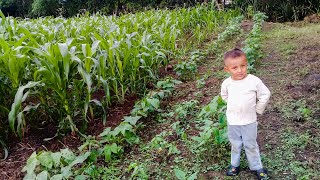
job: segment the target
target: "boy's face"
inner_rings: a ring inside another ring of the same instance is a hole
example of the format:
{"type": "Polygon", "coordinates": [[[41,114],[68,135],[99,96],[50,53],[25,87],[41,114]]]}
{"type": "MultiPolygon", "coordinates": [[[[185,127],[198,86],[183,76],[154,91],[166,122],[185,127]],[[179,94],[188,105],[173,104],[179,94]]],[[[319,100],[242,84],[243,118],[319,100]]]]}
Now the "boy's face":
{"type": "Polygon", "coordinates": [[[247,75],[247,61],[245,56],[244,55],[239,57],[233,58],[229,58],[225,59],[225,65],[224,70],[230,74],[232,79],[235,80],[240,80],[244,79],[247,75]]]}

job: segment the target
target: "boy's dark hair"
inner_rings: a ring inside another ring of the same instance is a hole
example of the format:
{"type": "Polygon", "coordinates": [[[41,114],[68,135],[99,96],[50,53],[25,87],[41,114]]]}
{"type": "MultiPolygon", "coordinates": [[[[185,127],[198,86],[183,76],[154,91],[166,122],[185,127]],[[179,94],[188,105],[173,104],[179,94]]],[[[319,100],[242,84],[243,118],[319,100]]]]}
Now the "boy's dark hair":
{"type": "Polygon", "coordinates": [[[235,58],[243,56],[245,56],[245,54],[241,49],[235,48],[231,50],[226,52],[224,55],[224,61],[228,58],[235,58]]]}

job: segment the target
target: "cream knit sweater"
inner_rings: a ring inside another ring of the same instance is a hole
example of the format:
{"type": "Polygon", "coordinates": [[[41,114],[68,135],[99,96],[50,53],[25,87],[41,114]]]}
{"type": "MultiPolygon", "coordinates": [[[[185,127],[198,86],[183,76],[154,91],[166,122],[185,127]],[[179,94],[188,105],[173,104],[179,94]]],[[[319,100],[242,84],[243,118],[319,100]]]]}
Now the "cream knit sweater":
{"type": "Polygon", "coordinates": [[[266,107],[269,100],[271,94],[269,90],[258,77],[254,76],[255,75],[248,74],[244,79],[240,80],[234,80],[230,77],[224,80],[221,86],[221,95],[223,99],[227,102],[227,111],[226,113],[227,117],[227,121],[229,125],[246,125],[257,121],[257,113],[262,114],[266,107]]]}

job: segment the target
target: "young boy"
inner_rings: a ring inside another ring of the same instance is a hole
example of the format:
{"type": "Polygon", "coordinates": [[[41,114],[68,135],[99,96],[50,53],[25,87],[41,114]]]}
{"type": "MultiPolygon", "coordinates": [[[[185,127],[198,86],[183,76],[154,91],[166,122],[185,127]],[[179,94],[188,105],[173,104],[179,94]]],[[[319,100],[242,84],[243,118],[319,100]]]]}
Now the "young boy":
{"type": "Polygon", "coordinates": [[[231,164],[228,169],[227,176],[234,176],[239,174],[240,158],[242,146],[244,147],[250,170],[254,172],[257,175],[258,179],[263,179],[267,178],[267,172],[263,168],[260,157],[259,148],[256,140],[257,138],[257,113],[262,114],[270,98],[270,92],[268,89],[258,77],[247,73],[247,62],[245,53],[239,49],[234,49],[225,53],[224,58],[224,70],[232,76],[224,80],[221,86],[221,96],[227,103],[227,109],[226,113],[228,126],[228,138],[231,144],[231,164]]]}

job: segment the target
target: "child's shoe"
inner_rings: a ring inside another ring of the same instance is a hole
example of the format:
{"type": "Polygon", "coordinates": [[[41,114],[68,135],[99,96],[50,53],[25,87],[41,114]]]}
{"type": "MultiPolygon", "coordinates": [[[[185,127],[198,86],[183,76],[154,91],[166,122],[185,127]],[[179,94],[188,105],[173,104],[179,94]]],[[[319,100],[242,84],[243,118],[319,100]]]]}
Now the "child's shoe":
{"type": "Polygon", "coordinates": [[[267,170],[263,169],[258,169],[260,170],[255,171],[255,173],[258,179],[260,180],[264,180],[268,179],[267,170]]]}
{"type": "Polygon", "coordinates": [[[239,167],[235,167],[231,165],[228,167],[228,169],[226,173],[227,176],[235,176],[239,174],[240,170],[240,168],[239,167]]]}

